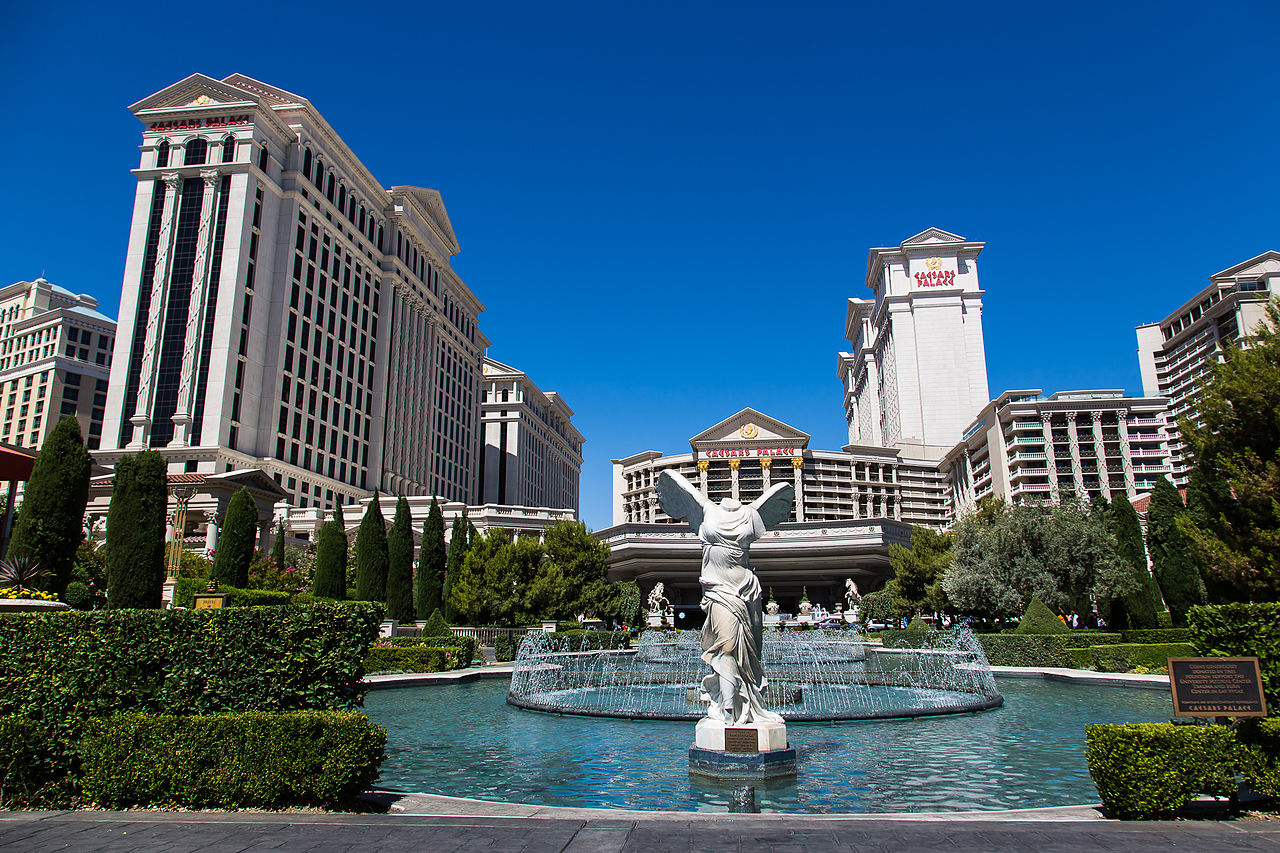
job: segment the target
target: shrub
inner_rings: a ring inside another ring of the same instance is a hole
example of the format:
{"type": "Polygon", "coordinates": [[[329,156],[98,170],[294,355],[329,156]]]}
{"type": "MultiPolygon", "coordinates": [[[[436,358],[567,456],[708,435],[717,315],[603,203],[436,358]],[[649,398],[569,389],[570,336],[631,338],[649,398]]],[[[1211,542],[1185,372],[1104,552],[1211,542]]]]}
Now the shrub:
{"type": "Polygon", "coordinates": [[[452,637],[454,635],[440,610],[436,609],[431,614],[423,628],[422,637],[452,637]]]}
{"type": "Polygon", "coordinates": [[[242,487],[234,494],[229,502],[224,526],[218,541],[212,568],[211,577],[221,583],[240,588],[248,586],[249,565],[252,561],[258,529],[258,511],[254,500],[247,488],[242,487]]]}
{"type": "Polygon", "coordinates": [[[313,592],[316,597],[334,599],[348,598],[346,591],[346,573],[348,544],[342,519],[342,511],[339,507],[334,509],[333,518],[322,526],[317,543],[315,571],[313,582],[313,592]]]}
{"type": "Polygon", "coordinates": [[[1129,629],[1121,632],[1121,643],[1145,643],[1150,644],[1173,643],[1192,643],[1192,633],[1190,629],[1184,628],[1161,628],[1159,629],[1129,629]]]}
{"type": "Polygon", "coordinates": [[[517,656],[520,637],[509,632],[502,632],[495,637],[494,648],[494,652],[495,660],[499,662],[506,662],[515,660],[517,656]]]}
{"type": "Polygon", "coordinates": [[[994,666],[1035,667],[1072,667],[1072,661],[1066,650],[1066,639],[1059,635],[986,634],[977,636],[989,663],[994,666]]]}
{"type": "Polygon", "coordinates": [[[1239,753],[1232,730],[1219,726],[1172,725],[1165,724],[1090,725],[1086,728],[1087,756],[1090,773],[1104,805],[1111,816],[1123,819],[1148,819],[1172,815],[1198,793],[1229,795],[1236,792],[1234,772],[1239,753]]]}
{"type": "Polygon", "coordinates": [[[1280,603],[1236,604],[1194,607],[1188,612],[1188,623],[1192,633],[1192,643],[1199,655],[1258,657],[1261,670],[1264,690],[1270,715],[1280,715],[1280,603]]]}
{"type": "Polygon", "coordinates": [[[145,450],[134,456],[124,456],[115,465],[110,504],[108,509],[105,560],[108,580],[109,606],[113,608],[159,608],[164,577],[165,519],[168,499],[165,461],[157,451],[145,450]]]}
{"type": "Polygon", "coordinates": [[[127,714],[95,720],[88,725],[80,748],[83,793],[91,804],[114,809],[131,806],[200,808],[275,807],[287,805],[327,805],[350,799],[372,783],[384,754],[386,732],[359,713],[327,711],[297,711],[286,713],[253,712],[190,716],[127,714]]]}
{"type": "Polygon", "coordinates": [[[459,656],[468,663],[475,658],[478,645],[476,638],[451,635],[444,637],[419,636],[382,637],[375,642],[375,647],[392,647],[396,648],[422,646],[458,650],[459,656]]]}
{"type": "Polygon", "coordinates": [[[418,618],[425,618],[443,606],[441,596],[446,564],[446,551],[444,539],[444,522],[437,500],[433,495],[427,518],[423,526],[418,568],[415,580],[415,610],[418,618]]]}
{"type": "Polygon", "coordinates": [[[18,716],[0,716],[0,809],[12,809],[44,805],[51,796],[55,804],[59,798],[50,789],[57,775],[54,760],[54,752],[48,734],[31,720],[18,716]]]}
{"type": "Polygon", "coordinates": [[[1123,642],[1122,633],[1106,632],[1090,630],[1088,631],[1076,631],[1063,637],[1064,647],[1069,648],[1085,648],[1096,645],[1113,645],[1123,642]]]}
{"type": "Polygon", "coordinates": [[[1242,770],[1250,789],[1259,794],[1274,798],[1280,798],[1280,716],[1251,721],[1240,727],[1238,736],[1245,748],[1242,770]]]}
{"type": "MultiPolygon", "coordinates": [[[[231,607],[282,606],[290,604],[295,597],[286,592],[260,589],[243,589],[224,584],[219,584],[216,592],[229,595],[224,606],[231,607]]],[[[194,595],[206,593],[208,581],[202,578],[178,578],[173,596],[175,606],[188,608],[192,606],[194,595]]]]}
{"type": "Polygon", "coordinates": [[[1067,653],[1077,668],[1092,667],[1101,672],[1128,672],[1138,667],[1156,670],[1166,670],[1168,658],[1194,656],[1194,649],[1190,644],[1168,643],[1164,644],[1129,644],[1097,645],[1080,649],[1068,649],[1067,653]]]}
{"type": "Polygon", "coordinates": [[[1072,630],[1037,598],[1033,597],[1030,602],[1024,615],[1013,633],[1025,635],[1040,635],[1069,634],[1072,630]]]}
{"type": "Polygon", "coordinates": [[[564,641],[566,650],[571,651],[586,651],[606,649],[626,648],[629,643],[629,637],[626,632],[618,631],[601,631],[570,630],[552,632],[547,637],[553,641],[564,641]]]}
{"type": "Polygon", "coordinates": [[[358,529],[355,548],[356,556],[356,599],[386,601],[389,563],[387,533],[376,491],[367,507],[358,529]]]}
{"type": "Polygon", "coordinates": [[[91,608],[93,598],[92,593],[87,585],[78,581],[73,581],[67,585],[63,600],[70,606],[79,610],[86,610],[91,608]]]}
{"type": "Polygon", "coordinates": [[[439,647],[419,644],[410,646],[388,647],[373,646],[365,658],[365,670],[369,673],[393,671],[412,672],[436,672],[465,668],[471,664],[470,648],[452,647],[439,647]]]}
{"type": "Polygon", "coordinates": [[[415,617],[413,581],[413,535],[411,523],[411,513],[407,500],[401,496],[397,502],[393,522],[387,536],[388,572],[386,586],[386,599],[388,607],[388,618],[401,622],[411,622],[415,617]]]}

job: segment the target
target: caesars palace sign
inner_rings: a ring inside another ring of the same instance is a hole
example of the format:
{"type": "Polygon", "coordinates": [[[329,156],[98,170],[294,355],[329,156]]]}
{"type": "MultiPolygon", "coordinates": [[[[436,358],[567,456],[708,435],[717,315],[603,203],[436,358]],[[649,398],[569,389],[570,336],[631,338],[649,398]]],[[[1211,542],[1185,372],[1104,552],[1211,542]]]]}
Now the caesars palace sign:
{"type": "Polygon", "coordinates": [[[757,447],[753,448],[727,448],[709,449],[702,451],[702,455],[710,458],[725,457],[758,457],[791,456],[797,455],[797,449],[793,447],[757,447]]]}

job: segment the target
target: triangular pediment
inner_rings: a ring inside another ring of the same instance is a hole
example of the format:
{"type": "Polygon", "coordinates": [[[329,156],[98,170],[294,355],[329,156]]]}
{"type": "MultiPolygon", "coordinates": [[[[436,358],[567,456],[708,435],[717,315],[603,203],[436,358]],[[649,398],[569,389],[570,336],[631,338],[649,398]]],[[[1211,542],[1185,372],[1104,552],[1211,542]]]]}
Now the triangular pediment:
{"type": "Polygon", "coordinates": [[[723,447],[785,446],[800,449],[807,447],[809,435],[787,424],[751,408],[746,408],[690,439],[691,446],[696,451],[706,448],[723,447]]]}
{"type": "Polygon", "coordinates": [[[951,233],[935,227],[931,227],[903,241],[902,246],[939,243],[965,243],[965,238],[959,235],[951,233]]]}
{"type": "Polygon", "coordinates": [[[251,94],[263,103],[275,106],[288,105],[299,105],[310,104],[307,100],[299,95],[255,79],[242,74],[236,73],[225,78],[220,82],[251,94]]]}
{"type": "Polygon", "coordinates": [[[1211,282],[1221,279],[1247,278],[1280,273],[1280,251],[1270,250],[1210,277],[1211,282]]]}
{"type": "Polygon", "coordinates": [[[459,254],[460,247],[439,191],[433,189],[411,186],[398,186],[390,188],[392,192],[396,192],[411,196],[430,219],[431,223],[442,237],[451,254],[459,254]]]}
{"type": "Polygon", "coordinates": [[[257,105],[259,99],[249,92],[197,72],[149,96],[130,106],[130,110],[136,114],[187,108],[202,109],[224,106],[250,107],[257,105]]]}
{"type": "Polygon", "coordinates": [[[289,497],[289,493],[276,483],[274,478],[261,469],[241,469],[205,476],[204,485],[208,487],[218,483],[225,483],[231,486],[248,488],[251,492],[255,491],[280,498],[289,497]]]}

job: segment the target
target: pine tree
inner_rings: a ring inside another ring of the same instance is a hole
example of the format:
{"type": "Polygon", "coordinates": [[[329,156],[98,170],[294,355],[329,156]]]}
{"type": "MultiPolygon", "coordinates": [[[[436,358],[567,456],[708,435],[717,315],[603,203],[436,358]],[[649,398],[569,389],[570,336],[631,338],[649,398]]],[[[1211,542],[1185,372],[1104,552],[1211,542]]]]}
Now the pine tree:
{"type": "Polygon", "coordinates": [[[341,600],[346,598],[346,570],[348,545],[343,522],[341,507],[335,507],[332,520],[323,524],[318,538],[313,588],[315,596],[341,600]]]}
{"type": "Polygon", "coordinates": [[[219,583],[243,589],[248,583],[249,567],[253,559],[258,526],[258,514],[256,504],[248,489],[243,487],[234,494],[229,502],[222,533],[219,537],[211,574],[211,578],[219,583]]]}
{"type": "Polygon", "coordinates": [[[115,466],[112,494],[107,517],[106,564],[108,582],[108,605],[112,608],[159,608],[165,574],[165,527],[168,498],[166,464],[158,452],[147,450],[133,456],[124,456],[115,466]]]}
{"type": "Polygon", "coordinates": [[[1137,584],[1136,591],[1111,602],[1109,624],[1113,629],[1126,628],[1158,628],[1157,612],[1160,608],[1159,593],[1147,567],[1147,559],[1138,515],[1125,494],[1121,492],[1116,494],[1111,502],[1109,511],[1111,531],[1117,541],[1117,553],[1130,569],[1137,584]]]}
{"type": "Polygon", "coordinates": [[[48,590],[58,594],[64,592],[69,581],[77,550],[84,535],[83,520],[88,491],[92,460],[84,446],[77,418],[68,416],[62,419],[48,435],[38,454],[17,515],[7,556],[28,558],[38,562],[50,574],[45,584],[48,590]]]}
{"type": "Polygon", "coordinates": [[[375,491],[358,528],[356,543],[356,595],[358,600],[383,601],[387,600],[388,548],[385,524],[380,508],[378,497],[375,491]]]}
{"type": "Polygon", "coordinates": [[[1161,477],[1154,488],[1148,513],[1147,543],[1153,566],[1163,597],[1169,608],[1173,627],[1186,626],[1186,613],[1193,606],[1205,603],[1205,587],[1189,541],[1179,526],[1179,519],[1188,513],[1177,490],[1168,479],[1161,477]]]}
{"type": "Polygon", "coordinates": [[[283,571],[285,564],[285,529],[283,520],[279,520],[272,549],[272,561],[277,571],[283,571]]]}
{"type": "Polygon", "coordinates": [[[414,620],[413,581],[413,545],[411,513],[407,500],[403,496],[398,499],[393,522],[387,537],[388,571],[386,589],[389,618],[403,622],[414,620]]]}
{"type": "Polygon", "coordinates": [[[444,538],[444,522],[437,500],[433,496],[427,518],[424,524],[415,585],[415,608],[418,618],[424,618],[441,608],[443,602],[441,597],[447,559],[444,538]]]}
{"type": "Polygon", "coordinates": [[[445,618],[451,625],[457,620],[457,612],[452,600],[451,592],[454,581],[460,577],[473,530],[464,513],[456,516],[451,527],[447,558],[447,568],[442,591],[445,618]]]}

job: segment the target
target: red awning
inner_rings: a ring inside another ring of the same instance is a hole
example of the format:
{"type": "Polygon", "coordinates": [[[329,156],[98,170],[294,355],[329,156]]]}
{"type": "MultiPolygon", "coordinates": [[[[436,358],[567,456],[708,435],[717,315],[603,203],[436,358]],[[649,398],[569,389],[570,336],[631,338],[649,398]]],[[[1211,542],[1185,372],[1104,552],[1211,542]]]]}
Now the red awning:
{"type": "Polygon", "coordinates": [[[0,445],[0,481],[25,481],[29,479],[35,462],[35,451],[12,447],[7,445],[0,445]]]}

